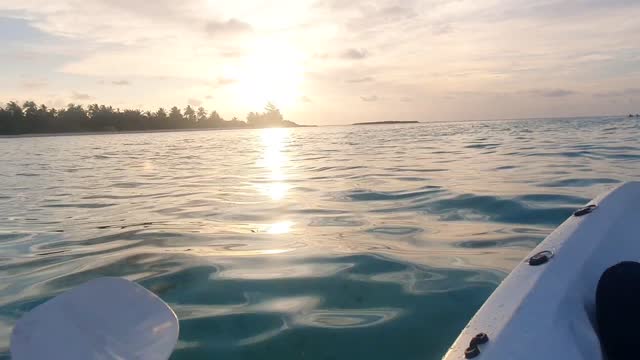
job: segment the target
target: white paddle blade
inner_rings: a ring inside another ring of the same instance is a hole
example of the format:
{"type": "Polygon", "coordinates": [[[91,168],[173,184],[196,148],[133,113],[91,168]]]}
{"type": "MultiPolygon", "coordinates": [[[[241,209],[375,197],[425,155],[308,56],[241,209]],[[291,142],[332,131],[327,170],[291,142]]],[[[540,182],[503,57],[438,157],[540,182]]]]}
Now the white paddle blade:
{"type": "Polygon", "coordinates": [[[158,297],[141,286],[121,278],[106,277],[91,281],[60,295],[37,307],[22,317],[14,327],[11,339],[11,356],[15,360],[58,359],[77,360],[136,359],[167,359],[171,354],[177,342],[179,330],[178,320],[171,308],[158,297]]]}

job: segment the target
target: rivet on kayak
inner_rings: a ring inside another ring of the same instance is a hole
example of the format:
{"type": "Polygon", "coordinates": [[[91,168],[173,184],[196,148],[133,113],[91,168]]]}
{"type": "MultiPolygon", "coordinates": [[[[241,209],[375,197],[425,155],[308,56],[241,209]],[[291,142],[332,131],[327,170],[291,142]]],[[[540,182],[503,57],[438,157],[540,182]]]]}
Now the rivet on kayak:
{"type": "Polygon", "coordinates": [[[593,204],[579,209],[575,211],[573,215],[576,217],[580,217],[588,214],[594,211],[597,207],[597,205],[593,204]]]}
{"type": "Polygon", "coordinates": [[[529,265],[534,266],[538,266],[547,263],[554,255],[552,251],[546,250],[533,255],[528,261],[529,265]]]}
{"type": "Polygon", "coordinates": [[[469,346],[472,347],[485,344],[489,341],[489,338],[487,334],[485,333],[479,333],[471,339],[470,344],[469,346]]]}
{"type": "Polygon", "coordinates": [[[480,355],[480,351],[478,347],[476,346],[471,346],[465,350],[465,358],[467,359],[471,359],[476,357],[480,355]]]}

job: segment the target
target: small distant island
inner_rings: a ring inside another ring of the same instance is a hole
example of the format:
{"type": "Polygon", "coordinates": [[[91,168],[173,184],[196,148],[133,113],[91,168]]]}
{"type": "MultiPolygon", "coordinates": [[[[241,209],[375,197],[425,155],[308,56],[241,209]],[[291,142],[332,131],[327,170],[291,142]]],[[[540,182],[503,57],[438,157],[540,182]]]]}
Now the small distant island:
{"type": "Polygon", "coordinates": [[[640,119],[640,114],[634,114],[636,115],[631,114],[630,113],[628,117],[630,118],[639,117],[640,119]]]}
{"type": "Polygon", "coordinates": [[[419,123],[419,121],[381,121],[377,122],[364,122],[351,124],[356,126],[365,125],[378,125],[397,124],[412,124],[419,123]]]}
{"type": "Polygon", "coordinates": [[[120,110],[109,106],[95,104],[89,105],[86,109],[81,105],[70,104],[65,108],[60,109],[50,108],[44,105],[38,106],[34,101],[28,101],[21,105],[15,102],[8,102],[4,108],[0,107],[0,135],[50,134],[67,133],[99,133],[141,131],[162,131],[198,129],[248,129],[278,127],[304,127],[291,121],[285,120],[279,109],[275,105],[268,103],[263,112],[252,112],[247,115],[246,121],[242,121],[235,117],[230,120],[225,120],[215,111],[209,112],[203,107],[195,109],[189,105],[183,111],[175,106],[168,111],[161,107],[155,112],[133,109],[120,110]]]}

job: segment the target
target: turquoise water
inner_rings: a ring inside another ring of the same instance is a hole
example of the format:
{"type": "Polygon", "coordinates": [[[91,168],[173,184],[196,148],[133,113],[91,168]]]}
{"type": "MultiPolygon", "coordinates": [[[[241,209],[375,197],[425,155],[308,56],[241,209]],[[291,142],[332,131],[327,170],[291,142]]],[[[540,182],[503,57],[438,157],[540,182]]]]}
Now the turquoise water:
{"type": "Polygon", "coordinates": [[[376,126],[72,136],[0,139],[0,357],[6,357],[12,323],[23,313],[64,290],[99,276],[125,276],[152,290],[172,306],[180,319],[181,335],[173,359],[439,359],[477,309],[514,266],[576,208],[622,181],[638,179],[640,160],[640,119],[594,118],[376,126]]]}

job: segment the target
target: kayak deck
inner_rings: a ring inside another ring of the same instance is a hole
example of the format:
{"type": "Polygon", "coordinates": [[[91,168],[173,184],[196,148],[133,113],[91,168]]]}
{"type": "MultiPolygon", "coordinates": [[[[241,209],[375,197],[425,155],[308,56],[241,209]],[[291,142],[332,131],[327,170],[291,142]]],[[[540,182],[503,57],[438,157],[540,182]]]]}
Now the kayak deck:
{"type": "Polygon", "coordinates": [[[480,333],[486,333],[490,339],[487,343],[479,346],[480,354],[474,358],[496,360],[519,359],[525,360],[552,359],[603,359],[595,326],[595,297],[597,284],[602,273],[609,267],[623,261],[640,261],[640,182],[629,182],[595,199],[588,205],[598,205],[571,217],[546,238],[503,282],[472,319],[445,356],[444,360],[463,359],[472,338],[480,333]],[[535,255],[541,253],[531,261],[535,266],[530,265],[528,260],[535,255]]]}

